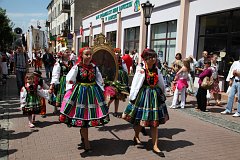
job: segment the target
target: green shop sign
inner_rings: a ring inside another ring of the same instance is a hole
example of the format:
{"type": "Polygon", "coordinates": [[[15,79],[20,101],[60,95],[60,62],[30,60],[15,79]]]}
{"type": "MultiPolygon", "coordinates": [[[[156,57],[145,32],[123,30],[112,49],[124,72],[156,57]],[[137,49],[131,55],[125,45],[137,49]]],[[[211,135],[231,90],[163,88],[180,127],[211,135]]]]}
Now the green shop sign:
{"type": "Polygon", "coordinates": [[[96,20],[101,19],[99,18],[103,18],[106,20],[104,21],[109,21],[117,19],[117,13],[122,10],[129,8],[133,6],[133,1],[129,1],[131,2],[128,2],[113,8],[109,10],[105,11],[101,13],[96,16],[96,20]]]}

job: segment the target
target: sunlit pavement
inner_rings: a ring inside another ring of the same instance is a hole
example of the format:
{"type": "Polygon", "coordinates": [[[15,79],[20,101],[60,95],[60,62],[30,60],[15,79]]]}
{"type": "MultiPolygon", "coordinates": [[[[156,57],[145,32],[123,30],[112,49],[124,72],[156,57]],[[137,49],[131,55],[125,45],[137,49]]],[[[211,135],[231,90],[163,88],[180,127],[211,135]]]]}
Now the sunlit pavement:
{"type": "MultiPolygon", "coordinates": [[[[29,128],[27,118],[18,110],[19,104],[19,98],[16,92],[16,81],[13,75],[5,85],[0,87],[0,122],[1,126],[0,135],[0,159],[7,159],[11,160],[15,159],[30,160],[56,159],[60,160],[77,159],[85,158],[86,159],[112,159],[133,159],[152,160],[160,158],[151,151],[151,141],[149,136],[139,136],[144,145],[143,149],[133,145],[133,140],[134,132],[131,125],[122,119],[116,118],[110,115],[111,121],[106,126],[93,128],[89,128],[89,137],[93,152],[85,154],[82,148],[78,146],[80,142],[79,128],[69,128],[64,124],[58,123],[58,116],[52,114],[54,108],[48,104],[47,109],[47,117],[43,118],[37,115],[36,122],[36,126],[33,130],[29,128]]],[[[195,97],[188,95],[186,109],[169,109],[170,119],[167,123],[159,127],[159,147],[164,152],[166,157],[163,159],[170,160],[176,159],[183,160],[200,160],[204,159],[209,160],[235,160],[239,159],[240,138],[240,118],[234,118],[230,115],[220,115],[219,113],[224,107],[211,106],[207,108],[211,111],[209,112],[199,112],[194,109],[195,101],[195,97]]],[[[119,112],[122,112],[126,106],[128,102],[120,102],[119,112]]],[[[170,105],[172,97],[167,97],[167,104],[170,105]]],[[[111,104],[110,109],[111,113],[115,108],[111,104]]],[[[146,127],[148,134],[150,134],[150,129],[146,127]]],[[[43,70],[43,76],[46,76],[43,70]]]]}

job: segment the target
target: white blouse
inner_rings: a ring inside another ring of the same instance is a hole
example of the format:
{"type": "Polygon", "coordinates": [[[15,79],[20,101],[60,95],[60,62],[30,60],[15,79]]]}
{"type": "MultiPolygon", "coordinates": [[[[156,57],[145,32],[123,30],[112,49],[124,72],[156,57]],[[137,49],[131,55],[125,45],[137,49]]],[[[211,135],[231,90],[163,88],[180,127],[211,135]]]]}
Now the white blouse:
{"type": "MultiPolygon", "coordinates": [[[[76,79],[78,72],[78,67],[76,64],[75,67],[74,65],[68,73],[66,77],[66,91],[72,88],[72,86],[76,83],[76,79]]],[[[93,66],[94,67],[96,66],[96,82],[100,87],[104,92],[104,82],[101,74],[97,66],[95,64],[91,63],[93,66]]]]}
{"type": "MultiPolygon", "coordinates": [[[[129,98],[131,100],[135,100],[136,97],[138,93],[144,82],[145,78],[145,73],[144,68],[145,70],[145,64],[142,68],[141,65],[138,65],[136,69],[136,72],[133,78],[132,85],[131,83],[131,88],[129,98]]],[[[162,90],[164,94],[165,92],[165,87],[164,83],[163,76],[160,71],[161,70],[157,69],[158,71],[158,84],[157,84],[162,90]]]]}

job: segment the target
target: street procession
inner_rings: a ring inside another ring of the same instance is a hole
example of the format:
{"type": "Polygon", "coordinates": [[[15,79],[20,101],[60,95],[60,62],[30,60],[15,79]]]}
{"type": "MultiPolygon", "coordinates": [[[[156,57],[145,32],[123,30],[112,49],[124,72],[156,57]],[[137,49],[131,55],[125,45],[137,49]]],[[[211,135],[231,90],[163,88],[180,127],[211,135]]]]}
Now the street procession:
{"type": "Polygon", "coordinates": [[[209,2],[202,0],[170,0],[166,1],[152,0],[45,0],[11,0],[0,0],[0,7],[0,160],[45,160],[92,159],[97,160],[114,159],[143,159],[152,160],[161,159],[198,160],[202,159],[217,160],[239,160],[240,133],[240,2],[233,0],[213,0],[209,2]]]}

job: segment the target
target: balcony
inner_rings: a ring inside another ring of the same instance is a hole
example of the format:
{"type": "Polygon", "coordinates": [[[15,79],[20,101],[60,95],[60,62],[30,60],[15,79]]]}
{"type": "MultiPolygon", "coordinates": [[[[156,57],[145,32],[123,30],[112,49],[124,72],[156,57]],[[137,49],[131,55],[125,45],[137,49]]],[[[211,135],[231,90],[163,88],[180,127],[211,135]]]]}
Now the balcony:
{"type": "Polygon", "coordinates": [[[71,9],[70,1],[68,0],[63,0],[62,3],[62,8],[61,12],[64,13],[70,13],[71,9]]]}
{"type": "Polygon", "coordinates": [[[68,26],[66,24],[63,30],[60,31],[62,32],[61,37],[67,37],[67,36],[69,32],[68,26]]]}

